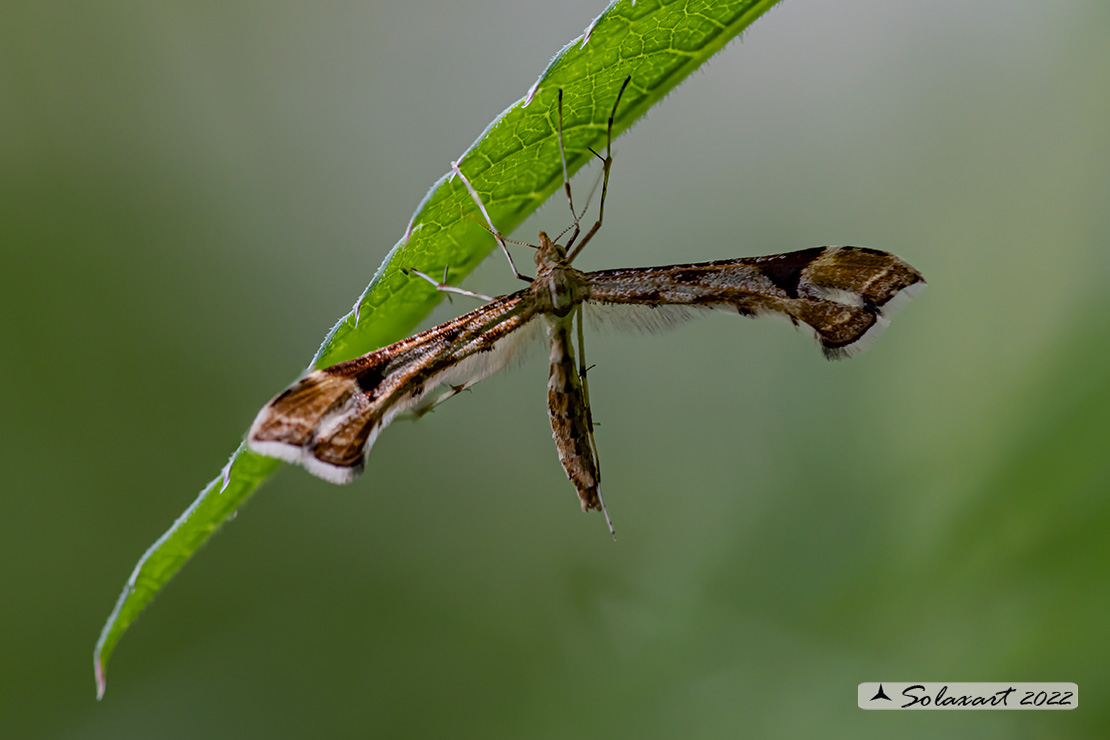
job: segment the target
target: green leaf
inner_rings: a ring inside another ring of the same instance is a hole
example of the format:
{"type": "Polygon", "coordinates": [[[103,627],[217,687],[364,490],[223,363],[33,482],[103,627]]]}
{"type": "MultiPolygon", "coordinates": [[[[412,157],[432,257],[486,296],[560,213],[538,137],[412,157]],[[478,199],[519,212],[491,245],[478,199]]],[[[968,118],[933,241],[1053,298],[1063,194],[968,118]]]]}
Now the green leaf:
{"type": "MultiPolygon", "coordinates": [[[[613,134],[620,133],[779,0],[639,0],[616,0],[601,14],[584,34],[558,53],[525,97],[496,118],[464,154],[459,165],[481,197],[494,223],[504,233],[510,233],[563,183],[557,143],[557,99],[560,88],[564,96],[564,131],[569,171],[573,173],[595,156],[587,148],[604,148],[607,120],[622,82],[631,75],[632,80],[617,112],[613,134]]],[[[405,237],[393,248],[350,313],[333,326],[313,359],[312,367],[321,368],[365,353],[405,337],[442,297],[428,282],[402,273],[402,267],[414,267],[437,276],[449,265],[448,283],[457,283],[487,255],[495,243],[481,226],[475,205],[460,180],[446,175],[435,184],[417,208],[405,237]]],[[[93,656],[99,698],[105,691],[105,665],[120,637],[147,604],[208,538],[224,524],[280,463],[257,455],[240,445],[223,471],[140,559],[102,630],[93,656]]]]}

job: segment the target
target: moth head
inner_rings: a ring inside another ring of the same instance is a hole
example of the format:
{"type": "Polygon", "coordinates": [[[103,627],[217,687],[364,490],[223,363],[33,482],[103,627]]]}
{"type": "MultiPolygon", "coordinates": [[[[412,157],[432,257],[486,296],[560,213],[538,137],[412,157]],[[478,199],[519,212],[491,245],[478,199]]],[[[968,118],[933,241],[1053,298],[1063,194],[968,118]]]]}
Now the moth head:
{"type": "Polygon", "coordinates": [[[540,244],[536,251],[534,258],[535,264],[538,269],[551,265],[565,262],[567,256],[565,248],[561,245],[554,243],[547,234],[546,232],[540,231],[539,236],[540,244]]]}

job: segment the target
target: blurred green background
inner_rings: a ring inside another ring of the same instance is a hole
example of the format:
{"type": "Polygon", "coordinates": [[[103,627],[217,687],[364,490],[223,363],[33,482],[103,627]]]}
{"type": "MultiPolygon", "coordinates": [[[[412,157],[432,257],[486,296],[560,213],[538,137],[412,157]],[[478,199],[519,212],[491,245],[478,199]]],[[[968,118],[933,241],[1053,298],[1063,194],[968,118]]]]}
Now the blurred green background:
{"type": "MultiPolygon", "coordinates": [[[[398,422],[376,443],[365,478],[343,489],[285,469],[182,572],[129,632],[112,658],[106,701],[95,703],[90,653],[132,565],[224,464],[259,407],[303,369],[328,327],[351,306],[429,186],[497,113],[523,95],[552,55],[604,8],[594,2],[6,2],[0,13],[0,402],[0,594],[0,737],[20,737],[716,737],[1095,738],[1109,733],[1110,391],[1110,183],[1109,6],[1098,2],[789,0],[769,13],[618,142],[605,229],[580,261],[587,270],[763,254],[833,243],[887,248],[923,270],[931,284],[866,356],[834,365],[788,325],[712,315],[658,337],[591,333],[587,343],[608,504],[621,540],[614,546],[599,515],[583,516],[558,464],[546,417],[544,352],[414,423],[398,422]],[[1078,681],[1082,706],[1074,712],[866,713],[855,706],[855,684],[871,680],[1078,681]]],[[[465,286],[493,294],[517,288],[496,254],[465,286]]],[[[515,236],[567,225],[564,203],[553,200],[515,236]]],[[[430,322],[471,307],[457,298],[430,322]]]]}

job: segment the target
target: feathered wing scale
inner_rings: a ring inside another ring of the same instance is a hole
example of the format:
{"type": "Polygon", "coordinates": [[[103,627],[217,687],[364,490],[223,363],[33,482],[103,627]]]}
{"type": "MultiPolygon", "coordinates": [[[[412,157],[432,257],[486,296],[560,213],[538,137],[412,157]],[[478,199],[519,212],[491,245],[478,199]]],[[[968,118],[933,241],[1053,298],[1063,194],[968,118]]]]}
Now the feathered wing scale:
{"type": "Polygon", "coordinates": [[[662,267],[606,270],[586,274],[588,288],[587,301],[598,304],[619,304],[657,308],[666,311],[666,307],[703,308],[729,308],[747,316],[782,314],[796,324],[812,328],[827,357],[837,359],[855,354],[866,348],[886,326],[893,310],[926,284],[919,271],[889,253],[863,247],[815,247],[777,255],[662,267]]]}
{"type": "Polygon", "coordinates": [[[418,404],[432,389],[446,384],[456,391],[468,387],[502,368],[512,356],[537,313],[534,303],[525,300],[527,290],[501,297],[441,325],[355,359],[307,374],[272,400],[259,412],[248,434],[248,446],[257,453],[304,466],[312,474],[335,483],[349,483],[362,472],[368,452],[379,432],[398,414],[418,404]]]}

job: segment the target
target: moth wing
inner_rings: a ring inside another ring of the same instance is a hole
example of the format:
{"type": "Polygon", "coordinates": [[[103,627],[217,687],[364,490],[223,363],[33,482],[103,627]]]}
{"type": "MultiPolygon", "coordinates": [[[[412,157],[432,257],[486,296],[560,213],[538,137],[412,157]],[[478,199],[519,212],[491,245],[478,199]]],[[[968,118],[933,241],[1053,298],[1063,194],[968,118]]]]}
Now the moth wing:
{"type": "Polygon", "coordinates": [[[248,446],[257,453],[304,466],[312,474],[334,483],[349,483],[363,471],[367,455],[380,431],[401,413],[419,404],[430,391],[442,385],[467,388],[505,366],[527,339],[536,314],[522,291],[500,298],[448,322],[366,355],[307,374],[264,406],[248,431],[248,446]]]}
{"type": "Polygon", "coordinates": [[[660,267],[598,271],[589,274],[589,303],[615,309],[600,322],[649,331],[665,328],[692,316],[698,309],[728,309],[750,317],[778,315],[812,331],[829,359],[851,356],[865,349],[889,323],[891,313],[924,286],[925,280],[916,269],[889,253],[858,247],[818,247],[779,255],[660,267]]]}

